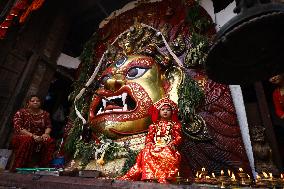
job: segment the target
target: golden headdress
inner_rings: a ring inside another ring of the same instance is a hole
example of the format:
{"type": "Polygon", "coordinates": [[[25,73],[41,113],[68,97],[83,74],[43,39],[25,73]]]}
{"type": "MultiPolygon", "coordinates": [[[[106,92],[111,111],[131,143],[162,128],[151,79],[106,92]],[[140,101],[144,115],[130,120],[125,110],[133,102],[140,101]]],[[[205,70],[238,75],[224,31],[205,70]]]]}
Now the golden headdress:
{"type": "Polygon", "coordinates": [[[185,51],[185,43],[182,39],[182,36],[178,36],[179,44],[174,40],[172,43],[168,44],[166,39],[167,39],[168,28],[166,24],[161,31],[156,29],[151,26],[141,23],[136,23],[118,36],[112,44],[108,45],[108,48],[105,54],[104,60],[106,63],[108,65],[122,58],[121,57],[135,54],[151,56],[160,64],[166,66],[170,65],[172,59],[175,59],[175,61],[179,67],[183,67],[183,65],[179,59],[177,58],[176,53],[180,53],[185,51]]]}

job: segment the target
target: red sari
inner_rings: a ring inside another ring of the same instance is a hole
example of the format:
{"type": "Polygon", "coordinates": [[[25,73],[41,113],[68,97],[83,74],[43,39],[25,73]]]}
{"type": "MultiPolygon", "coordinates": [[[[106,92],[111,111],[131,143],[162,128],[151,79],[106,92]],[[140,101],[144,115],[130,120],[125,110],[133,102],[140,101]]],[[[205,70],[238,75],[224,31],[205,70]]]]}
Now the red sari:
{"type": "Polygon", "coordinates": [[[158,121],[158,122],[149,126],[149,131],[145,141],[146,147],[141,150],[136,159],[136,163],[124,176],[119,179],[124,180],[156,180],[160,183],[167,183],[171,180],[174,180],[179,169],[180,162],[181,158],[180,153],[175,149],[181,142],[181,125],[178,123],[170,121],[158,121]]]}
{"type": "Polygon", "coordinates": [[[43,167],[47,167],[52,159],[53,157],[53,153],[55,149],[55,145],[54,140],[50,138],[46,141],[36,142],[32,136],[25,135],[20,132],[21,129],[25,129],[35,135],[40,136],[45,133],[46,128],[51,128],[51,121],[48,112],[44,111],[38,114],[34,114],[30,113],[28,109],[23,108],[16,112],[13,121],[14,130],[14,134],[12,138],[12,146],[14,151],[15,157],[12,168],[13,172],[17,168],[25,167],[29,167],[32,159],[35,153],[38,153],[40,159],[38,165],[38,166],[43,167]]]}
{"type": "Polygon", "coordinates": [[[281,96],[280,88],[278,88],[274,90],[273,95],[273,101],[276,115],[280,118],[283,116],[284,116],[284,97],[282,94],[281,96]]]}

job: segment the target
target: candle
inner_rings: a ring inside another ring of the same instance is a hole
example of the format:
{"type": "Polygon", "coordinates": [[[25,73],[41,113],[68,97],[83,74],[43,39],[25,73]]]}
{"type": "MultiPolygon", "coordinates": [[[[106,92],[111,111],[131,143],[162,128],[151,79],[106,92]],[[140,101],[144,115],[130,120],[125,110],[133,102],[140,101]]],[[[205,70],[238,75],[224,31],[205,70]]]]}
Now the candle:
{"type": "Polygon", "coordinates": [[[222,169],[221,171],[221,176],[225,175],[224,174],[224,171],[222,169]]]}
{"type": "Polygon", "coordinates": [[[234,173],[232,173],[231,179],[234,181],[236,181],[236,179],[234,173]]]}
{"type": "Polygon", "coordinates": [[[204,166],[202,169],[203,173],[205,170],[204,166]]]}
{"type": "MultiPolygon", "coordinates": [[[[237,181],[234,173],[232,171],[231,178],[231,184],[234,186],[237,186],[238,185],[238,181],[237,181]]],[[[233,187],[233,188],[234,188],[235,187],[233,187]]]]}
{"type": "Polygon", "coordinates": [[[273,176],[272,173],[269,173],[269,176],[272,180],[273,176]]]}
{"type": "Polygon", "coordinates": [[[272,173],[269,173],[269,180],[268,178],[269,182],[269,184],[272,188],[276,188],[275,187],[277,184],[277,179],[274,178],[272,173]]]}
{"type": "Polygon", "coordinates": [[[197,171],[196,176],[198,179],[199,174],[197,171]]]}
{"type": "Polygon", "coordinates": [[[238,171],[243,172],[243,169],[241,168],[238,169],[240,170],[238,171]]]}
{"type": "Polygon", "coordinates": [[[266,186],[265,181],[261,179],[263,178],[259,175],[256,175],[256,185],[260,187],[264,186],[262,187],[266,186]]]}
{"type": "Polygon", "coordinates": [[[176,183],[179,184],[181,183],[182,179],[182,177],[180,177],[180,172],[178,170],[176,178],[176,183]]]}
{"type": "Polygon", "coordinates": [[[228,175],[231,176],[231,172],[232,171],[228,170],[228,175]]]}
{"type": "Polygon", "coordinates": [[[268,178],[268,176],[266,172],[262,172],[263,176],[266,178],[268,178]]]}
{"type": "Polygon", "coordinates": [[[280,182],[283,187],[284,185],[284,175],[282,174],[280,174],[280,179],[281,177],[280,182]]]}
{"type": "Polygon", "coordinates": [[[212,172],[212,177],[215,178],[215,174],[213,173],[212,172]]]}

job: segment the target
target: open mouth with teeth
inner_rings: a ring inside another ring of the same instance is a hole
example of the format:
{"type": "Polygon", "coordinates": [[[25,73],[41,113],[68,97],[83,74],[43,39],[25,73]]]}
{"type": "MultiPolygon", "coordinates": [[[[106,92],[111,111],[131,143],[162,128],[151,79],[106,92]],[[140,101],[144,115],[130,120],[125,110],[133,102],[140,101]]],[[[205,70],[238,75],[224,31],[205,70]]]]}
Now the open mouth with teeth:
{"type": "Polygon", "coordinates": [[[96,116],[107,113],[120,112],[120,113],[133,111],[136,107],[136,103],[134,99],[128,93],[124,92],[121,95],[111,96],[103,98],[101,100],[97,106],[95,112],[95,114],[96,116]]]}

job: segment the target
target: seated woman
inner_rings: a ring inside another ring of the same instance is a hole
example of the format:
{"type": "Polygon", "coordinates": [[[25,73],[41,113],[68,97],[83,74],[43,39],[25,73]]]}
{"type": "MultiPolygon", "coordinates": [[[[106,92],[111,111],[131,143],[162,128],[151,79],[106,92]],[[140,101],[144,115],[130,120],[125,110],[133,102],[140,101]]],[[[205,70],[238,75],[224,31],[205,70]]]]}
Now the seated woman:
{"type": "Polygon", "coordinates": [[[179,122],[178,124],[177,111],[178,109],[176,104],[168,98],[163,98],[157,102],[150,108],[149,112],[152,118],[153,124],[149,125],[149,130],[145,140],[145,147],[141,150],[136,159],[136,163],[124,176],[119,179],[124,180],[156,180],[160,183],[167,183],[175,179],[179,168],[181,158],[179,153],[176,148],[181,142],[181,126],[179,122]]]}
{"type": "Polygon", "coordinates": [[[27,107],[23,108],[17,111],[13,118],[14,134],[12,138],[12,147],[14,151],[15,157],[11,170],[15,171],[16,168],[27,167],[31,166],[31,161],[35,152],[39,152],[40,161],[38,162],[38,166],[43,167],[47,167],[52,159],[53,153],[55,149],[55,145],[54,140],[50,138],[51,126],[51,121],[49,115],[49,113],[41,109],[41,103],[40,98],[36,95],[32,95],[28,98],[27,107]]]}

